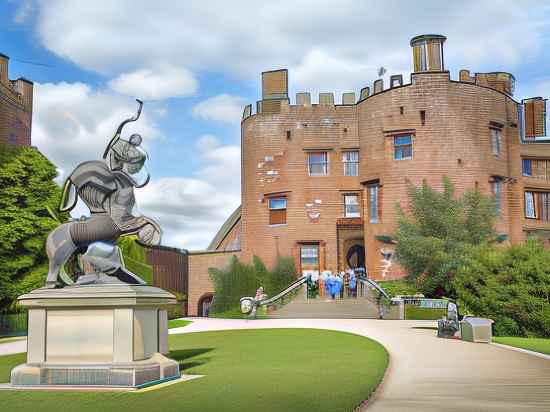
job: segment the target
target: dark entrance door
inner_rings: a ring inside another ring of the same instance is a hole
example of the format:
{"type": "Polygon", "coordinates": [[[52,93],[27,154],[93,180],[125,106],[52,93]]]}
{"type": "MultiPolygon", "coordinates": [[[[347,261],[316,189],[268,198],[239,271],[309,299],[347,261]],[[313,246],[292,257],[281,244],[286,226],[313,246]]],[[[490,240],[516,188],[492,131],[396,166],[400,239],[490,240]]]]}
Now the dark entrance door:
{"type": "Polygon", "coordinates": [[[211,295],[207,295],[202,297],[199,301],[198,306],[198,315],[204,317],[208,317],[209,309],[212,302],[213,296],[211,295]]]}
{"type": "Polygon", "coordinates": [[[354,269],[361,268],[365,268],[365,255],[364,246],[360,244],[353,244],[348,250],[346,256],[346,260],[350,268],[354,269]]]}

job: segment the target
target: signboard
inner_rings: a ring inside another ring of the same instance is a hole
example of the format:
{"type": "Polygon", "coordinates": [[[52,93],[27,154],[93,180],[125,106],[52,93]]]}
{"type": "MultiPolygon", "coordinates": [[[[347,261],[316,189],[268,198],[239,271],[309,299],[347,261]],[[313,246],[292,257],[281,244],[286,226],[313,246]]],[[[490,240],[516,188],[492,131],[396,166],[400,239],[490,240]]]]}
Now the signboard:
{"type": "Polygon", "coordinates": [[[437,308],[446,309],[447,307],[448,302],[447,300],[439,299],[425,299],[423,298],[419,300],[419,306],[422,308],[437,308]]]}

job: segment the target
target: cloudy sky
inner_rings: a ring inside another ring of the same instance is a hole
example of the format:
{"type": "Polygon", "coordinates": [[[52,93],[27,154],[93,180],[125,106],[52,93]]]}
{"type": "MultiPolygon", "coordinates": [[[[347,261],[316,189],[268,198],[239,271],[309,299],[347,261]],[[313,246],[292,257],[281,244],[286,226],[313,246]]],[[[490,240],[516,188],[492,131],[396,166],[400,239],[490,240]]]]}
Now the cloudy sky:
{"type": "Polygon", "coordinates": [[[446,67],[456,79],[459,69],[512,72],[516,78],[516,98],[550,95],[550,3],[543,1],[423,1],[421,7],[410,1],[308,1],[300,0],[269,2],[232,1],[64,0],[30,1],[0,0],[0,52],[10,56],[10,78],[24,76],[36,82],[32,142],[58,166],[62,178],[81,161],[99,157],[118,123],[135,111],[134,97],[146,100],[142,118],[126,131],[140,131],[149,154],[152,182],[138,193],[140,212],[159,220],[165,232],[163,244],[192,250],[206,247],[220,225],[240,202],[240,118],[244,105],[260,99],[260,71],[289,68],[289,92],[311,91],[315,103],[317,92],[332,91],[336,93],[355,91],[373,82],[381,65],[387,68],[387,75],[403,73],[406,80],[411,69],[410,37],[425,33],[440,33],[449,37],[445,45],[446,67]]]}

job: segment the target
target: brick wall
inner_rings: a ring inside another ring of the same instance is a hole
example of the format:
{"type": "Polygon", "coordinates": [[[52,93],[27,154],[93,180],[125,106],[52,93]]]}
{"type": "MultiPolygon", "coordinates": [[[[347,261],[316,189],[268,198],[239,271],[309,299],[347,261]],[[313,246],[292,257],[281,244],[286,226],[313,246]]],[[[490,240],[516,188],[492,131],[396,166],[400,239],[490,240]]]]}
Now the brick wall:
{"type": "Polygon", "coordinates": [[[188,259],[189,270],[188,275],[189,279],[188,296],[188,305],[187,307],[189,316],[198,316],[198,304],[202,296],[214,293],[213,285],[208,275],[208,268],[212,267],[221,268],[225,267],[228,263],[230,258],[235,255],[240,258],[240,251],[204,251],[202,252],[189,252],[188,259]]]}
{"type": "MultiPolygon", "coordinates": [[[[371,277],[389,279],[406,275],[393,260],[387,260],[395,246],[377,240],[378,235],[392,235],[396,225],[396,203],[407,209],[407,181],[419,186],[424,179],[431,187],[441,188],[443,176],[448,176],[454,184],[458,195],[477,185],[484,194],[491,194],[491,181],[495,175],[504,177],[502,185],[501,214],[497,222],[498,233],[507,233],[512,244],[525,239],[525,225],[523,199],[524,180],[521,171],[521,145],[518,127],[517,102],[502,92],[468,82],[451,81],[448,71],[412,74],[410,84],[385,90],[351,106],[327,105],[291,105],[282,100],[280,114],[261,113],[245,118],[242,123],[242,197],[241,246],[243,259],[249,262],[254,254],[260,256],[268,266],[273,264],[277,255],[292,256],[298,259],[296,245],[308,241],[323,241],[324,267],[335,270],[342,266],[342,252],[338,253],[337,223],[343,216],[343,193],[357,192],[362,200],[362,217],[367,266],[371,277]],[[268,198],[278,193],[287,197],[287,225],[269,226],[268,198]],[[329,152],[329,176],[308,176],[307,155],[312,149],[329,152]],[[369,223],[367,188],[360,183],[373,180],[380,181],[380,218],[378,223],[369,223]],[[413,134],[413,158],[409,160],[394,160],[393,136],[405,130],[413,134]],[[360,172],[358,177],[343,176],[342,152],[352,148],[360,149],[360,172]],[[501,152],[497,157],[492,153],[490,126],[501,125],[501,152]],[[311,219],[309,213],[312,209],[320,213],[319,219],[311,219]],[[425,115],[423,124],[421,110],[425,115]]],[[[550,157],[550,147],[540,149],[550,157]]]]}
{"type": "Polygon", "coordinates": [[[32,116],[33,96],[33,86],[32,82],[21,78],[14,81],[8,79],[8,58],[0,53],[0,143],[5,144],[11,144],[19,146],[31,146],[31,140],[32,116]]]}

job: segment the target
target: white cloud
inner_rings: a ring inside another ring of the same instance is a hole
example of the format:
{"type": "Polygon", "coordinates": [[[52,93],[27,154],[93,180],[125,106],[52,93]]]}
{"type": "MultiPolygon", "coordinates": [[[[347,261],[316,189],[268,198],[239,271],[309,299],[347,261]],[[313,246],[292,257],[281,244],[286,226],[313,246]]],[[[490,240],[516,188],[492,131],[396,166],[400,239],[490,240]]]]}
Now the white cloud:
{"type": "Polygon", "coordinates": [[[141,68],[144,61],[152,61],[196,71],[227,72],[234,76],[256,81],[260,71],[287,66],[300,75],[296,78],[290,73],[291,86],[301,90],[310,84],[308,73],[325,83],[320,86],[326,90],[355,87],[362,80],[363,86],[374,79],[377,68],[382,65],[406,74],[411,68],[411,59],[408,40],[416,34],[438,32],[448,36],[445,58],[449,67],[456,71],[463,67],[477,71],[506,69],[512,71],[516,65],[529,61],[541,51],[546,28],[544,3],[530,1],[502,1],[496,6],[492,0],[455,2],[425,1],[420,8],[416,3],[400,1],[366,2],[347,0],[336,2],[318,2],[311,0],[295,0],[287,2],[256,2],[234,1],[229,8],[226,1],[190,1],[153,4],[147,0],[93,1],[72,1],[51,0],[40,2],[37,24],[39,40],[51,51],[85,68],[106,73],[132,72],[141,68]]]}
{"type": "Polygon", "coordinates": [[[240,203],[240,150],[237,146],[221,145],[215,137],[210,135],[204,135],[196,143],[196,153],[206,165],[200,168],[194,173],[194,177],[173,177],[157,179],[153,179],[148,186],[136,192],[139,209],[146,215],[158,221],[164,230],[163,243],[172,246],[193,250],[206,248],[222,224],[240,203]]]}
{"type": "Polygon", "coordinates": [[[147,100],[158,100],[173,97],[182,97],[189,96],[195,93],[198,87],[197,81],[187,69],[168,66],[164,66],[154,70],[152,69],[141,69],[128,73],[124,73],[113,79],[109,83],[110,88],[119,93],[147,100]]]}
{"type": "Polygon", "coordinates": [[[221,94],[207,99],[197,104],[193,109],[193,116],[207,120],[211,120],[224,123],[239,124],[241,120],[243,110],[247,100],[238,96],[233,96],[226,94],[221,94]]]}
{"type": "MultiPolygon", "coordinates": [[[[157,220],[165,232],[163,243],[172,246],[193,249],[205,248],[221,225],[240,202],[240,150],[238,146],[224,145],[213,135],[202,135],[194,146],[195,155],[202,164],[190,177],[177,177],[155,178],[154,173],[148,186],[136,190],[138,209],[145,215],[157,220]]],[[[135,113],[136,103],[105,90],[96,90],[84,83],[63,83],[35,84],[35,110],[33,114],[33,143],[55,164],[62,175],[60,181],[81,162],[101,158],[104,149],[120,122],[135,113]]],[[[146,104],[141,117],[137,122],[128,124],[124,130],[123,135],[139,132],[144,138],[144,146],[153,145],[155,140],[163,137],[149,115],[146,104]]],[[[84,205],[77,205],[74,216],[86,214],[84,205]]]]}
{"type": "MultiPolygon", "coordinates": [[[[92,159],[100,159],[107,144],[121,121],[135,114],[137,104],[130,99],[120,97],[108,92],[92,89],[89,85],[82,83],[62,83],[35,84],[34,97],[33,128],[32,141],[64,174],[70,173],[80,162],[92,159]]],[[[144,139],[144,146],[153,139],[161,137],[161,133],[148,115],[146,108],[138,121],[127,125],[122,133],[140,132],[144,139]]],[[[60,176],[61,179],[67,176],[60,176]]]]}

